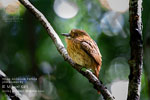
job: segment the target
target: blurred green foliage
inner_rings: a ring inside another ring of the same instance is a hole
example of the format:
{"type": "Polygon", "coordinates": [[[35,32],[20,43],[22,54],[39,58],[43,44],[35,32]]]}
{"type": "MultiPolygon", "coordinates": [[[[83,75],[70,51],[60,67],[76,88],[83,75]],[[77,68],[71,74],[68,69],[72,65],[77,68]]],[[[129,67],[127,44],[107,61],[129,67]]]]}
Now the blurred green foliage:
{"type": "MultiPolygon", "coordinates": [[[[7,10],[0,7],[0,69],[5,72],[7,76],[11,78],[16,77],[37,77],[38,81],[32,84],[30,88],[36,88],[45,92],[38,93],[32,96],[26,95],[33,98],[30,100],[102,100],[102,96],[98,95],[97,92],[85,77],[84,77],[71,67],[61,56],[50,38],[47,34],[46,31],[33,15],[21,5],[21,11],[19,14],[11,15],[5,12],[7,10]]],[[[91,37],[96,41],[100,49],[102,55],[103,63],[102,68],[100,74],[100,78],[106,86],[110,89],[112,83],[116,81],[128,80],[129,70],[128,60],[130,57],[129,32],[128,11],[121,13],[110,11],[103,7],[98,0],[70,0],[71,2],[75,2],[78,6],[79,11],[75,17],[68,19],[64,19],[56,15],[53,8],[54,0],[30,0],[33,4],[36,7],[44,14],[60,37],[66,48],[66,44],[63,36],[59,34],[68,32],[74,28],[82,29],[88,32],[91,37]],[[115,27],[115,23],[111,25],[111,24],[114,17],[118,24],[119,23],[120,27],[115,27]],[[106,15],[110,16],[110,12],[114,14],[113,18],[108,19],[104,17],[106,15]],[[121,30],[115,33],[114,29],[118,30],[121,28],[121,30]],[[102,24],[102,19],[106,19],[103,21],[107,24],[102,24]],[[122,19],[117,20],[118,16],[122,19]],[[123,24],[119,21],[120,20],[124,23],[123,24]],[[107,31],[109,34],[108,36],[107,31]]],[[[143,22],[144,50],[150,47],[148,40],[150,37],[149,33],[150,17],[149,8],[150,0],[143,0],[143,22]]],[[[142,77],[141,100],[150,100],[150,78],[148,64],[144,62],[144,68],[142,77]]],[[[7,100],[7,96],[0,90],[0,100],[7,100]]],[[[150,57],[150,51],[148,51],[147,57],[150,57]]]]}

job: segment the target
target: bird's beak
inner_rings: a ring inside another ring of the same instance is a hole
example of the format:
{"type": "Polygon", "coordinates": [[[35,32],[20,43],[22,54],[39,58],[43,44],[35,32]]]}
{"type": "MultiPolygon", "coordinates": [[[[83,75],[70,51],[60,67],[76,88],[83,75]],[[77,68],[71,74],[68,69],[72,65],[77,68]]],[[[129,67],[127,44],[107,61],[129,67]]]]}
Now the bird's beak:
{"type": "Polygon", "coordinates": [[[70,37],[70,34],[68,33],[62,33],[62,35],[66,37],[70,37]]]}

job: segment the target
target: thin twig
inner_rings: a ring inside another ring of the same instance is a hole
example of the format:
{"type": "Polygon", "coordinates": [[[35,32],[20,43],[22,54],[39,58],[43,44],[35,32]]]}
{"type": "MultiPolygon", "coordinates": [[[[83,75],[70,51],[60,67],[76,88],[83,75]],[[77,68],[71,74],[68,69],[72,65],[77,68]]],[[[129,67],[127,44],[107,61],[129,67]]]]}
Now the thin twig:
{"type": "Polygon", "coordinates": [[[127,100],[140,100],[140,94],[141,82],[141,78],[143,62],[143,48],[142,31],[142,24],[141,15],[142,9],[141,11],[142,7],[142,0],[130,0],[129,7],[129,13],[130,19],[129,17],[130,23],[130,39],[131,53],[131,57],[129,61],[130,68],[129,83],[128,92],[128,96],[127,100]]]}
{"type": "Polygon", "coordinates": [[[38,10],[27,0],[18,0],[38,19],[36,20],[39,20],[43,26],[47,31],[48,35],[50,36],[54,43],[56,47],[59,52],[67,62],[73,66],[76,70],[86,77],[89,81],[90,82],[94,85],[94,88],[101,91],[101,93],[103,96],[105,100],[115,100],[114,98],[108,90],[96,77],[93,73],[88,70],[84,71],[80,70],[81,66],[80,66],[73,62],[71,58],[69,56],[65,48],[64,47],[64,46],[56,32],[55,32],[53,28],[43,14],[38,10]]]}

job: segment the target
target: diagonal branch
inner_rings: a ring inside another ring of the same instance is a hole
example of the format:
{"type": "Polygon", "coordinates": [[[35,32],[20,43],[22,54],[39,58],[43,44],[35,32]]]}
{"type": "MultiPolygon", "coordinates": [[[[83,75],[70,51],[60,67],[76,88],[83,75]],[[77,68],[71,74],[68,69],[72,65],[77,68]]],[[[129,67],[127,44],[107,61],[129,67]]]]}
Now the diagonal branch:
{"type": "Polygon", "coordinates": [[[40,21],[43,26],[47,31],[48,35],[50,36],[54,43],[56,47],[59,52],[68,63],[72,65],[73,69],[74,68],[88,79],[90,83],[91,82],[94,86],[94,88],[100,91],[101,91],[101,93],[103,96],[105,100],[115,100],[114,98],[108,90],[96,77],[93,73],[88,70],[84,71],[80,70],[81,66],[80,66],[73,62],[71,58],[69,56],[65,48],[64,47],[64,46],[59,37],[53,28],[43,14],[39,11],[27,0],[18,0],[36,17],[36,19],[40,21]]]}
{"type": "Polygon", "coordinates": [[[18,90],[11,84],[10,79],[9,81],[7,77],[0,69],[0,89],[1,89],[8,95],[11,100],[30,100],[25,96],[20,94],[18,90]]]}
{"type": "Polygon", "coordinates": [[[128,92],[128,96],[127,100],[140,100],[140,94],[141,82],[141,78],[143,62],[143,49],[142,32],[142,25],[141,14],[142,10],[141,12],[142,6],[142,0],[130,0],[129,6],[130,26],[130,39],[131,53],[131,57],[129,61],[130,68],[129,83],[128,92]]]}

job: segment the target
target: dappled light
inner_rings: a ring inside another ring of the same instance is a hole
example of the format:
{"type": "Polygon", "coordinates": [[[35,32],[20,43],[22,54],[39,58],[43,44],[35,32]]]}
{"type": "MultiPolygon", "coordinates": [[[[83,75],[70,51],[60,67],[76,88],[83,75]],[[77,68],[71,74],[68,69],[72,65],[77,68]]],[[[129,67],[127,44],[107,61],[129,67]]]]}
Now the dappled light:
{"type": "Polygon", "coordinates": [[[53,72],[54,69],[52,67],[49,63],[45,61],[46,62],[42,62],[40,65],[40,67],[41,71],[45,74],[49,74],[48,75],[53,72]]]}
{"type": "Polygon", "coordinates": [[[59,99],[56,88],[52,82],[47,78],[43,76],[42,78],[41,76],[39,82],[40,80],[40,91],[41,89],[40,96],[45,100],[50,99],[54,100],[58,100],[59,99]]]}
{"type": "Polygon", "coordinates": [[[105,32],[103,33],[109,36],[114,36],[119,34],[120,31],[122,35],[123,34],[124,37],[126,37],[126,35],[123,30],[124,20],[122,15],[118,13],[112,11],[108,11],[110,12],[107,12],[104,14],[102,19],[101,20],[100,27],[102,31],[103,32],[105,32]]]}
{"type": "Polygon", "coordinates": [[[78,8],[76,4],[75,3],[68,0],[55,0],[54,5],[54,10],[57,15],[62,18],[68,19],[73,17],[77,15],[75,14],[77,14],[79,9],[78,8]]]}
{"type": "Polygon", "coordinates": [[[110,10],[123,13],[124,12],[128,10],[129,6],[128,3],[129,5],[129,0],[100,0],[101,3],[103,7],[108,8],[106,9],[110,10]]]}
{"type": "Polygon", "coordinates": [[[120,81],[116,81],[112,83],[111,87],[111,91],[114,96],[115,96],[115,100],[126,100],[127,98],[128,85],[128,81],[124,80],[118,80],[120,81]]]}
{"type": "Polygon", "coordinates": [[[20,8],[20,4],[18,0],[0,0],[0,5],[1,7],[0,8],[3,8],[7,14],[19,14],[20,8]]]}
{"type": "Polygon", "coordinates": [[[108,71],[108,75],[110,75],[109,78],[112,78],[113,80],[120,79],[118,80],[123,79],[127,79],[128,77],[129,71],[129,67],[127,59],[123,57],[118,57],[114,58],[111,62],[110,69],[108,71]]]}
{"type": "Polygon", "coordinates": [[[28,87],[24,89],[22,93],[30,99],[28,100],[32,100],[39,99],[39,96],[37,96],[41,93],[36,91],[38,90],[38,89],[35,83],[31,82],[27,82],[25,85],[28,87]]]}

